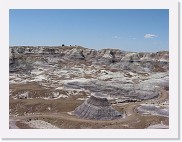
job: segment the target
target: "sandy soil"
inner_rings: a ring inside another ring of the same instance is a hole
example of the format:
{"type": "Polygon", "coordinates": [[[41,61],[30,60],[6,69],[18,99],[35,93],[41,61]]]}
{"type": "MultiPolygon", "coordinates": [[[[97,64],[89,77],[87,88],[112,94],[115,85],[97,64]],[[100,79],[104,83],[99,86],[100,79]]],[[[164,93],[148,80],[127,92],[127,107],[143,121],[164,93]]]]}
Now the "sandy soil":
{"type": "Polygon", "coordinates": [[[28,126],[24,125],[25,128],[29,128],[27,127],[38,129],[54,129],[61,128],[74,129],[87,128],[85,129],[94,128],[98,128],[103,129],[101,128],[126,129],[131,129],[135,128],[140,129],[148,128],[152,129],[163,128],[168,128],[168,119],[167,117],[159,116],[146,115],[142,115],[135,111],[135,108],[145,103],[151,103],[155,102],[156,104],[160,104],[162,101],[167,99],[168,97],[168,93],[164,90],[162,88],[160,96],[157,98],[152,100],[148,100],[140,102],[127,103],[118,105],[114,105],[113,107],[120,111],[124,109],[126,114],[124,118],[114,120],[104,121],[100,121],[90,120],[80,119],[77,117],[66,112],[52,113],[37,114],[33,114],[24,116],[11,117],[10,119],[11,123],[10,124],[10,128],[13,129],[17,127],[15,124],[28,124],[28,126]],[[14,123],[18,121],[19,120],[21,120],[20,123],[14,123]],[[160,124],[162,120],[163,124],[160,124]]]}
{"type": "Polygon", "coordinates": [[[58,127],[54,126],[47,122],[40,120],[32,120],[28,122],[25,122],[25,124],[28,124],[31,128],[42,129],[58,129],[58,127]]]}

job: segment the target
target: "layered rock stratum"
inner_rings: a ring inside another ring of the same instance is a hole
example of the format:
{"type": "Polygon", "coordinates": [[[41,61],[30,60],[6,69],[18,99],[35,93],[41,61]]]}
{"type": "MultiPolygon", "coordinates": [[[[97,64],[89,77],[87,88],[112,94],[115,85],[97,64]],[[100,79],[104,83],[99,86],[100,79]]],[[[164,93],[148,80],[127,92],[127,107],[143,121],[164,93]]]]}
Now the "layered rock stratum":
{"type": "MultiPolygon", "coordinates": [[[[55,123],[55,127],[66,128],[75,128],[79,127],[77,124],[78,120],[71,123],[72,119],[85,119],[74,115],[73,111],[93,94],[98,93],[104,95],[113,109],[126,116],[125,118],[120,117],[122,121],[127,119],[127,123],[131,121],[128,117],[138,116],[138,119],[149,117],[151,121],[146,121],[147,125],[133,126],[134,124],[125,124],[121,123],[120,127],[113,124],[112,126],[108,125],[110,129],[118,127],[121,128],[145,128],[149,127],[149,123],[156,126],[159,122],[159,118],[155,118],[155,121],[151,122],[154,118],[152,117],[159,117],[167,126],[168,120],[168,101],[169,79],[169,51],[161,51],[153,53],[145,52],[134,52],[124,51],[117,49],[104,49],[98,50],[86,48],[79,46],[56,46],[52,47],[46,46],[14,46],[9,48],[9,63],[10,105],[10,111],[11,121],[15,116],[18,117],[24,118],[19,126],[29,128],[28,123],[23,121],[28,121],[30,116],[42,121],[36,121],[36,123],[41,122],[46,120],[53,124],[55,123]],[[149,113],[148,107],[144,107],[146,103],[158,108],[149,113]],[[59,121],[60,126],[57,126],[59,121]],[[61,115],[65,116],[63,119],[61,115]],[[67,119],[63,121],[66,117],[67,119]]],[[[86,121],[81,128],[103,128],[103,126],[95,125],[90,123],[86,125],[86,121]]]]}
{"type": "Polygon", "coordinates": [[[102,120],[110,120],[117,119],[123,116],[122,115],[120,112],[119,112],[113,109],[110,104],[107,98],[101,97],[100,95],[98,96],[91,95],[87,100],[86,99],[84,103],[79,106],[74,110],[74,114],[81,118],[87,119],[102,120]]]}

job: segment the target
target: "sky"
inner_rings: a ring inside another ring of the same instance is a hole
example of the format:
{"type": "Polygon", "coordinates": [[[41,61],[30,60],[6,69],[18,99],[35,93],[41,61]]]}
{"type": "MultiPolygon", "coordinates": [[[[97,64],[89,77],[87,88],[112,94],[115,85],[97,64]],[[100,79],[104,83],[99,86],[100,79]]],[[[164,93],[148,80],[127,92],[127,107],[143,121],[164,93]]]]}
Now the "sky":
{"type": "Polygon", "coordinates": [[[134,9],[89,9],[91,10],[85,9],[56,9],[47,9],[43,10],[39,9],[11,9],[9,13],[10,22],[9,25],[9,42],[10,46],[59,46],[63,44],[68,45],[79,45],[88,48],[97,49],[97,50],[105,48],[113,48],[127,51],[146,52],[154,52],[164,50],[169,50],[169,11],[166,9],[152,9],[134,9]]]}

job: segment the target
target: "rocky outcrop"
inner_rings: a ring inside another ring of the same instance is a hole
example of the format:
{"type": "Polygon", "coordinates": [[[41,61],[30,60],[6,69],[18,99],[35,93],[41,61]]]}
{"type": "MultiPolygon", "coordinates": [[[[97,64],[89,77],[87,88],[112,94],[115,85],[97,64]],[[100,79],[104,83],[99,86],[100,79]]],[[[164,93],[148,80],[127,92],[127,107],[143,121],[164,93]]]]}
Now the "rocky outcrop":
{"type": "Polygon", "coordinates": [[[26,46],[17,46],[9,48],[9,104],[10,116],[20,117],[24,119],[22,116],[32,119],[36,115],[40,115],[44,121],[54,123],[56,122],[60,128],[120,128],[144,128],[154,124],[159,124],[161,120],[165,122],[168,126],[169,108],[169,57],[169,53],[166,51],[162,51],[154,53],[147,53],[141,52],[139,53],[122,51],[118,49],[105,49],[97,50],[85,48],[78,46],[62,46],[56,47],[40,46],[36,47],[26,46]],[[105,120],[112,120],[114,119],[120,119],[115,121],[102,121],[105,120]],[[61,118],[57,116],[61,114],[61,118]],[[103,120],[101,121],[94,121],[96,120],[103,120]],[[59,114],[56,116],[53,114],[59,114]],[[50,118],[45,118],[47,116],[50,118]]]}
{"type": "Polygon", "coordinates": [[[35,63],[35,62],[40,60],[45,62],[48,64],[52,64],[54,59],[54,64],[57,63],[61,62],[63,64],[67,64],[69,65],[71,63],[76,64],[73,62],[79,63],[80,60],[85,61],[80,63],[85,64],[102,66],[104,65],[111,69],[124,70],[128,70],[136,72],[164,72],[168,70],[169,68],[169,55],[168,51],[162,51],[154,53],[148,53],[140,52],[142,53],[130,52],[122,51],[118,49],[107,49],[97,50],[85,48],[78,46],[58,46],[54,47],[42,46],[35,47],[27,46],[16,46],[14,47],[10,47],[9,54],[10,71],[15,69],[12,69],[14,64],[19,64],[17,63],[23,64],[23,62],[28,62],[30,66],[35,63]]]}
{"type": "Polygon", "coordinates": [[[83,54],[83,50],[79,49],[72,49],[68,54],[67,58],[68,57],[70,59],[77,60],[78,59],[83,60],[85,58],[83,54]]]}
{"type": "Polygon", "coordinates": [[[121,118],[123,115],[119,112],[113,109],[110,104],[106,98],[103,98],[99,96],[92,96],[88,99],[82,104],[75,109],[74,114],[80,118],[86,119],[99,120],[111,120],[121,118]]]}
{"type": "Polygon", "coordinates": [[[98,50],[85,48],[78,46],[63,46],[65,47],[59,46],[50,46],[52,47],[46,46],[12,46],[9,51],[11,55],[12,51],[15,55],[34,54],[38,55],[41,54],[63,54],[63,53],[67,56],[76,56],[83,58],[85,55],[85,58],[98,57],[102,58],[101,57],[109,59],[109,58],[113,58],[117,61],[157,61],[163,61],[168,62],[169,60],[169,55],[168,51],[162,51],[154,53],[142,52],[139,53],[135,52],[128,52],[117,49],[104,49],[98,50]]]}

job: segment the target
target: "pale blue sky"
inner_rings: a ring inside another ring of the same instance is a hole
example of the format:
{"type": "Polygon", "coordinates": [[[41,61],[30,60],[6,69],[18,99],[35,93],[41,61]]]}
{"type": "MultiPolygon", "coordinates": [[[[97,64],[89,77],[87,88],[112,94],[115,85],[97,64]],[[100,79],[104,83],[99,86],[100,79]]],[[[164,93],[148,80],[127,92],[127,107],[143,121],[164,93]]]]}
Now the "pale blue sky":
{"type": "Polygon", "coordinates": [[[39,46],[40,45],[55,46],[64,44],[67,45],[79,45],[84,47],[96,49],[109,48],[118,48],[122,50],[131,51],[151,51],[153,52],[163,50],[168,50],[169,46],[168,44],[169,36],[169,10],[115,10],[85,10],[10,10],[10,46],[19,45],[39,46]]]}

